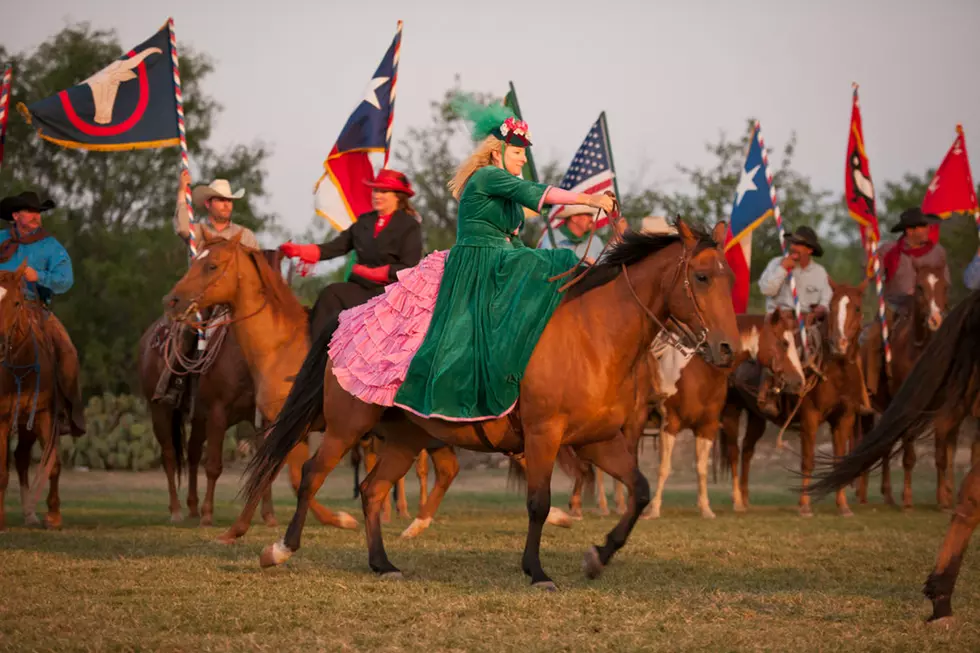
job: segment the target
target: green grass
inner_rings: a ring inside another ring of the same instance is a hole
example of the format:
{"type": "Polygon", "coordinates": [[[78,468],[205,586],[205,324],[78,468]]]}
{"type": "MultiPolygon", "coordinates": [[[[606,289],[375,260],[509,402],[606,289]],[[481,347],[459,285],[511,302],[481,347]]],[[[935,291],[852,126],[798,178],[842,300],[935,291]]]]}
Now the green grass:
{"type": "MultiPolygon", "coordinates": [[[[968,651],[980,648],[979,556],[967,556],[954,604],[958,622],[949,631],[922,624],[930,609],[920,591],[949,520],[931,505],[932,484],[927,465],[920,465],[919,508],[908,515],[879,506],[858,507],[855,519],[837,518],[831,501],[816,504],[817,517],[805,521],[794,514],[794,497],[784,489],[793,479],[775,470],[753,492],[754,510],[746,516],[731,513],[726,482],[710,486],[717,520],[698,518],[688,476],[665,495],[663,519],[640,522],[632,538],[598,581],[588,582],[581,573],[582,553],[613,525],[613,519],[589,515],[570,530],[547,527],[542,546],[544,565],[559,586],[557,594],[531,590],[518,566],[527,526],[522,495],[507,492],[502,472],[462,472],[431,529],[415,541],[396,538],[408,522],[396,518],[385,530],[389,555],[407,577],[402,582],[376,580],[368,570],[363,532],[329,530],[309,520],[302,548],[284,567],[262,571],[256,561],[262,547],[280,537],[294,506],[290,491],[280,482],[276,489],[278,528],[255,526],[237,546],[223,547],[211,541],[236,515],[235,493],[240,471],[227,471],[220,485],[215,528],[169,524],[162,473],[66,473],[63,484],[65,530],[54,532],[23,528],[15,482],[7,502],[9,531],[0,535],[0,650],[182,651],[303,650],[427,651],[758,650],[968,651]]],[[[360,518],[359,504],[350,499],[350,471],[338,470],[319,498],[360,518]]],[[[556,505],[567,502],[567,481],[556,473],[556,505]]]]}

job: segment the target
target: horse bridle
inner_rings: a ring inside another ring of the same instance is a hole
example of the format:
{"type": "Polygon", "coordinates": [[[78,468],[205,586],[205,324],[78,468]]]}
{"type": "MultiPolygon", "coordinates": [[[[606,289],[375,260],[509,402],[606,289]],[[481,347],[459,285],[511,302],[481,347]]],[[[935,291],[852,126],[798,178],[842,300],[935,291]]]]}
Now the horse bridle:
{"type": "MultiPolygon", "coordinates": [[[[268,306],[268,298],[263,291],[263,301],[259,308],[245,316],[227,319],[215,324],[211,324],[207,321],[199,323],[189,317],[198,311],[199,302],[209,288],[224,278],[233,262],[237,265],[237,256],[222,266],[220,273],[206,283],[199,293],[192,298],[187,309],[175,320],[196,329],[215,328],[229,326],[235,323],[244,321],[253,317],[263,311],[268,306]]],[[[239,281],[241,276],[239,273],[239,281]]]]}

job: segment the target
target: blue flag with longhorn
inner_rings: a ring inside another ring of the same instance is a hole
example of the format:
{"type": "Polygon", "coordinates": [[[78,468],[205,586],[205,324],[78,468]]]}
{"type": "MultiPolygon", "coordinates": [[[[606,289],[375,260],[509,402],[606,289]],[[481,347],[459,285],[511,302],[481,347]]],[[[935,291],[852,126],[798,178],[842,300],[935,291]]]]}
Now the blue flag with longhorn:
{"type": "Polygon", "coordinates": [[[155,148],[179,145],[177,110],[170,26],[166,23],[157,33],[79,84],[26,106],[19,103],[18,108],[28,122],[34,125],[41,138],[65,147],[104,151],[155,148]]]}
{"type": "Polygon", "coordinates": [[[732,293],[735,313],[745,313],[748,307],[752,248],[752,232],[768,218],[774,215],[773,195],[759,135],[758,125],[754,125],[746,157],[737,186],[725,244],[725,256],[734,273],[735,281],[732,293]]]}

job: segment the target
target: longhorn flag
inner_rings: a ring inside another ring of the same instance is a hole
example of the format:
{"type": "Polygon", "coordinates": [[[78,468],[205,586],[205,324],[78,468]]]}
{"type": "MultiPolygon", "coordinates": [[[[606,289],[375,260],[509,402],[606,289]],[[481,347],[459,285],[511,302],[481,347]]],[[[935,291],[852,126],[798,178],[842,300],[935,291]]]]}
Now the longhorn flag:
{"type": "MultiPolygon", "coordinates": [[[[973,213],[976,218],[980,219],[980,212],[968,158],[962,125],[957,125],[957,135],[952,145],[931,181],[921,206],[923,213],[936,215],[944,219],[955,213],[973,213]]],[[[929,235],[932,242],[939,242],[939,225],[931,225],[929,235]]]]}
{"type": "Polygon", "coordinates": [[[314,189],[314,203],[316,214],[325,219],[338,231],[344,231],[362,214],[371,210],[371,190],[363,182],[374,180],[374,171],[369,153],[385,153],[385,167],[390,149],[390,138],[403,22],[399,21],[395,37],[371,79],[364,97],[355,108],[323,164],[324,170],[314,189]]]}
{"type": "Polygon", "coordinates": [[[65,147],[107,151],[155,148],[179,145],[177,110],[172,62],[169,22],[148,39],[78,84],[27,106],[22,103],[17,107],[28,122],[36,126],[41,138],[65,147]]]}
{"type": "Polygon", "coordinates": [[[752,232],[768,218],[774,216],[775,208],[772,189],[761,142],[758,123],[754,123],[745,160],[736,190],[725,245],[726,258],[734,273],[735,283],[732,292],[733,305],[736,313],[745,313],[748,308],[752,246],[752,232]]]}
{"type": "Polygon", "coordinates": [[[875,190],[871,178],[869,163],[865,150],[857,83],[853,85],[852,110],[848,142],[845,184],[845,199],[849,214],[859,225],[863,245],[866,251],[870,252],[872,239],[875,243],[880,242],[880,231],[875,208],[875,190]]]}

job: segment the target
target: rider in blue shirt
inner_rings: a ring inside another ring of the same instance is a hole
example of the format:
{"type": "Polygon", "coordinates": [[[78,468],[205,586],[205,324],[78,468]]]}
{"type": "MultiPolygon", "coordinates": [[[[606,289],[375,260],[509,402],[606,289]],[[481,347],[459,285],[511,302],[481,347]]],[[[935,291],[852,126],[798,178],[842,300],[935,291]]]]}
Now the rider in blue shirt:
{"type": "Polygon", "coordinates": [[[50,199],[42,202],[36,193],[29,191],[0,199],[0,220],[9,223],[9,227],[0,232],[0,271],[15,271],[26,261],[25,278],[27,282],[26,294],[29,299],[37,300],[43,308],[45,334],[57,353],[58,385],[63,402],[68,404],[66,412],[69,418],[67,429],[76,437],[85,434],[84,408],[79,385],[79,365],[77,352],[61,321],[47,309],[52,296],[65,293],[72,287],[74,281],[71,260],[63,246],[41,226],[41,213],[56,207],[50,199]]]}

